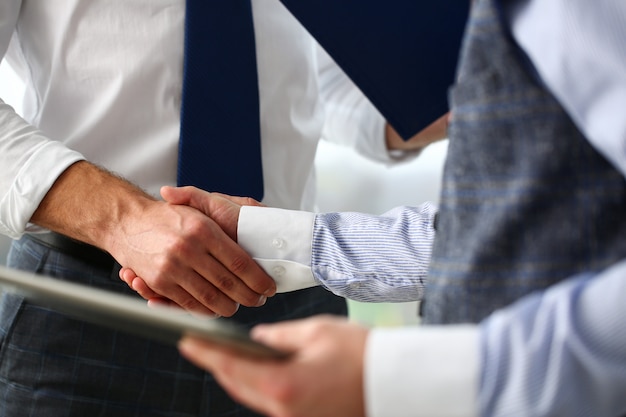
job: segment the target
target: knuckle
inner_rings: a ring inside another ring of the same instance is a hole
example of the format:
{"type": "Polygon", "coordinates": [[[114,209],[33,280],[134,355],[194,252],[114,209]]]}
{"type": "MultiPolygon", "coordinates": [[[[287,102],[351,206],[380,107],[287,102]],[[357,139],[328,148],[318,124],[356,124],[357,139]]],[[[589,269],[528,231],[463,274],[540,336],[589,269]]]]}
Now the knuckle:
{"type": "Polygon", "coordinates": [[[187,311],[194,311],[198,310],[198,305],[197,301],[190,297],[182,300],[176,301],[177,304],[183,309],[187,311]]]}
{"type": "Polygon", "coordinates": [[[215,283],[217,287],[221,290],[225,292],[228,292],[232,290],[235,286],[235,280],[233,277],[224,275],[220,275],[215,278],[215,283]]]}
{"type": "Polygon", "coordinates": [[[232,260],[230,264],[230,270],[236,275],[238,275],[248,270],[249,269],[251,260],[245,256],[241,255],[237,256],[233,259],[232,260]]]}
{"type": "Polygon", "coordinates": [[[275,375],[275,377],[267,379],[272,383],[266,385],[267,389],[266,393],[268,397],[273,398],[279,403],[284,405],[289,410],[289,405],[294,403],[298,397],[298,391],[293,382],[280,376],[275,375]]]}
{"type": "Polygon", "coordinates": [[[211,286],[206,286],[210,288],[206,288],[198,297],[198,301],[199,301],[204,305],[212,309],[220,298],[221,294],[217,289],[211,286]]]}
{"type": "Polygon", "coordinates": [[[184,255],[189,253],[190,247],[189,239],[177,238],[169,240],[167,246],[165,250],[164,262],[171,262],[171,258],[178,256],[184,255]]]}
{"type": "Polygon", "coordinates": [[[245,197],[244,204],[242,205],[248,205],[252,206],[259,205],[259,202],[253,198],[249,197],[245,197]]]}
{"type": "Polygon", "coordinates": [[[174,274],[172,273],[174,266],[172,262],[166,259],[162,259],[155,262],[155,273],[148,282],[145,280],[148,285],[154,289],[159,289],[166,288],[170,285],[172,281],[170,277],[174,274]]]}
{"type": "Polygon", "coordinates": [[[169,280],[166,274],[160,273],[154,276],[147,285],[151,287],[156,290],[162,289],[167,287],[169,280]]]}
{"type": "Polygon", "coordinates": [[[201,233],[207,230],[207,225],[206,218],[202,215],[197,216],[192,216],[188,218],[187,227],[189,232],[196,233],[201,233]]]}

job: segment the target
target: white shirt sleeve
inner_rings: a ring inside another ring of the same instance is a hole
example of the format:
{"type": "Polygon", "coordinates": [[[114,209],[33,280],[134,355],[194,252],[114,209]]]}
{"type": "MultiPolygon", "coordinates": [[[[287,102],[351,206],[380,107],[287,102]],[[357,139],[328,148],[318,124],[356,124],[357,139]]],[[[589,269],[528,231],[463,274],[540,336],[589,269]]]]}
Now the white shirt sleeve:
{"type": "MultiPolygon", "coordinates": [[[[0,99],[0,157],[0,164],[2,171],[0,178],[0,233],[17,239],[27,230],[37,230],[38,228],[28,222],[41,201],[58,176],[71,164],[84,158],[81,154],[68,149],[63,145],[46,138],[36,129],[21,118],[10,105],[0,99]]],[[[3,0],[0,4],[0,59],[3,58],[12,39],[22,2],[18,0],[3,0]]]]}
{"type": "Polygon", "coordinates": [[[478,358],[479,354],[479,334],[478,327],[473,325],[460,325],[456,326],[421,326],[400,328],[376,329],[371,331],[367,342],[365,360],[364,390],[366,402],[366,416],[371,417],[473,417],[478,416],[477,395],[479,380],[478,358]]]}
{"type": "MultiPolygon", "coordinates": [[[[0,164],[3,170],[0,180],[0,234],[16,239],[29,231],[42,231],[42,228],[30,223],[30,219],[40,203],[61,173],[75,162],[85,159],[81,153],[69,149],[63,144],[47,137],[39,130],[23,119],[10,104],[0,100],[0,164]]],[[[5,25],[8,15],[3,15],[4,9],[11,5],[21,3],[8,1],[0,6],[0,46],[3,53],[11,40],[11,31],[5,25]]]]}
{"type": "Polygon", "coordinates": [[[44,197],[58,177],[68,166],[84,158],[80,153],[70,150],[61,143],[47,138],[17,115],[9,105],[5,104],[0,99],[0,125],[4,127],[0,133],[0,164],[3,168],[3,173],[0,177],[0,233],[17,239],[27,230],[41,230],[28,222],[44,197]]]}
{"type": "Polygon", "coordinates": [[[3,0],[0,4],[0,57],[3,57],[6,52],[12,37],[19,14],[22,1],[20,0],[3,0]]]}

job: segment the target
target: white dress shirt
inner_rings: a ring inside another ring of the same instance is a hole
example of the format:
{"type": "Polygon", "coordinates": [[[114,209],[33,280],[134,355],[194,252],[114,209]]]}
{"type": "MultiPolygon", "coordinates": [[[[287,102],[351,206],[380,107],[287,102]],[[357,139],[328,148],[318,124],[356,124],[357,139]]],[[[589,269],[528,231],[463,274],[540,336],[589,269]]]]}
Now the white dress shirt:
{"type": "MultiPolygon", "coordinates": [[[[487,318],[480,326],[471,325],[372,330],[367,342],[364,377],[366,408],[368,417],[437,416],[474,416],[623,415],[626,409],[623,388],[626,384],[626,329],[623,325],[626,308],[624,303],[626,262],[622,262],[595,277],[579,276],[527,297],[487,318]]],[[[626,3],[622,0],[522,0],[503,3],[515,39],[534,63],[540,77],[595,147],[626,176],[626,3]]],[[[385,255],[407,246],[421,256],[433,237],[427,230],[432,223],[431,209],[399,210],[392,215],[400,225],[391,227],[385,219],[377,223],[368,216],[351,213],[312,214],[249,207],[241,210],[239,241],[275,277],[280,291],[296,289],[300,286],[321,285],[339,294],[389,301],[399,296],[385,284],[408,286],[402,278],[395,282],[375,267],[379,257],[370,250],[374,247],[385,255]],[[351,265],[360,261],[359,269],[372,273],[363,278],[369,285],[355,286],[351,265]],[[317,254],[337,245],[332,260],[324,261],[325,272],[319,266],[317,254]],[[263,236],[252,233],[258,226],[264,229],[263,236]],[[367,264],[368,252],[373,262],[367,264]]],[[[413,281],[412,295],[419,299],[425,274],[414,273],[416,265],[406,262],[405,271],[393,274],[413,281]]]]}
{"type": "MultiPolygon", "coordinates": [[[[157,197],[161,185],[175,185],[182,81],[184,0],[1,0],[0,5],[0,57],[4,56],[26,85],[23,119],[14,112],[9,103],[0,102],[0,233],[16,238],[26,231],[38,229],[27,222],[60,173],[77,160],[86,159],[126,178],[157,197]]],[[[252,0],[257,49],[265,203],[271,206],[313,210],[315,189],[313,163],[318,140],[322,137],[350,144],[358,143],[362,152],[385,159],[384,119],[352,84],[324,55],[310,36],[278,1],[252,0]],[[325,112],[326,102],[333,106],[333,111],[325,112]],[[320,55],[324,64],[318,68],[320,55]]]]}

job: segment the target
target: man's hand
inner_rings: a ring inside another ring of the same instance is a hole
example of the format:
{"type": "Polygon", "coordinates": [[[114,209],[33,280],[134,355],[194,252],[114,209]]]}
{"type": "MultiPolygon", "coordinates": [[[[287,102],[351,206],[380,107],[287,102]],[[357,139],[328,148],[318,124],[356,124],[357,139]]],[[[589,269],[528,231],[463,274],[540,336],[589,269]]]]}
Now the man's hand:
{"type": "Polygon", "coordinates": [[[395,149],[400,150],[415,151],[420,150],[433,143],[446,138],[447,136],[447,129],[450,116],[450,113],[447,113],[419,132],[417,133],[406,141],[404,141],[391,125],[387,124],[385,132],[386,138],[387,148],[391,150],[395,149]]]}
{"type": "Polygon", "coordinates": [[[329,416],[356,417],[364,416],[363,375],[364,353],[368,330],[343,319],[327,317],[316,317],[308,319],[254,327],[252,334],[253,338],[272,347],[293,353],[287,360],[262,360],[248,357],[225,348],[191,337],[184,338],[179,345],[180,352],[196,365],[211,372],[222,386],[237,400],[260,413],[275,417],[295,416],[302,417],[318,417],[329,416]]]}
{"type": "MultiPolygon", "coordinates": [[[[30,220],[35,223],[106,250],[122,265],[130,268],[138,274],[149,288],[183,308],[194,312],[225,316],[232,316],[241,304],[247,306],[259,306],[275,293],[275,283],[258,265],[217,223],[195,208],[156,200],[129,183],[86,162],[78,162],[67,169],[56,181],[30,220]]],[[[236,234],[236,213],[230,211],[217,211],[216,217],[225,220],[233,216],[236,234]]]]}
{"type": "Polygon", "coordinates": [[[238,246],[215,222],[199,211],[187,206],[161,203],[146,212],[145,216],[151,220],[150,224],[137,225],[124,233],[124,240],[111,252],[120,254],[115,258],[138,273],[147,288],[187,310],[202,313],[230,316],[237,311],[239,303],[250,307],[263,305],[267,297],[275,293],[275,284],[244,250],[238,246]]]}
{"type": "Polygon", "coordinates": [[[174,187],[164,186],[161,190],[161,195],[164,200],[172,204],[189,206],[199,210],[218,224],[228,235],[233,241],[237,242],[237,227],[239,216],[239,212],[242,206],[262,206],[264,205],[250,197],[239,197],[218,193],[210,193],[194,187],[174,187]]]}
{"type": "MultiPolygon", "coordinates": [[[[166,186],[161,189],[161,196],[169,203],[173,205],[187,206],[200,211],[212,219],[234,243],[237,239],[237,227],[240,209],[242,205],[262,205],[254,199],[243,197],[235,197],[217,193],[209,193],[194,187],[187,187],[175,188],[166,186]]],[[[134,269],[123,267],[120,271],[120,278],[150,303],[188,308],[182,305],[161,288],[154,286],[149,279],[136,273],[134,269]]],[[[257,306],[262,304],[251,305],[244,304],[248,306],[257,306]]],[[[243,250],[237,246],[238,252],[243,250]]]]}

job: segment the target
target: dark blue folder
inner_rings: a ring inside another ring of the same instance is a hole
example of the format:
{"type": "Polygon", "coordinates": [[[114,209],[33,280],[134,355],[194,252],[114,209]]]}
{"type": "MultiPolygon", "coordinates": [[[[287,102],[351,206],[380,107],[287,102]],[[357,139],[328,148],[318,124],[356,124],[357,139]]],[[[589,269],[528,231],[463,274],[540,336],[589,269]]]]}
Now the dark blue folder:
{"type": "Polygon", "coordinates": [[[453,82],[463,33],[469,10],[469,0],[433,0],[428,2],[417,0],[280,0],[316,39],[386,118],[404,139],[412,136],[448,111],[447,91],[453,82]]]}

